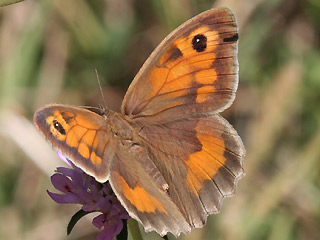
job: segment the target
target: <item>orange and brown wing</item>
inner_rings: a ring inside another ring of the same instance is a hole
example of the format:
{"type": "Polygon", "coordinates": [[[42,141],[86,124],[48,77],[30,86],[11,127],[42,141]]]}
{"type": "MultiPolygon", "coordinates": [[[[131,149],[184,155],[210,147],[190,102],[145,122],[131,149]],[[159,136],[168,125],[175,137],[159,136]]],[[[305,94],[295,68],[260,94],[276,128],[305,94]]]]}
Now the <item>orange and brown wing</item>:
{"type": "Polygon", "coordinates": [[[119,148],[110,167],[110,176],[109,180],[113,190],[122,204],[130,214],[130,216],[141,222],[147,232],[154,230],[162,236],[169,232],[177,236],[182,232],[186,233],[190,232],[191,228],[179,209],[169,196],[168,192],[168,185],[159,171],[153,163],[152,156],[144,146],[136,144],[127,149],[123,149],[119,148]]]}
{"type": "Polygon", "coordinates": [[[227,121],[217,114],[209,116],[195,117],[186,119],[182,119],[163,124],[151,125],[144,126],[139,134],[144,139],[145,143],[155,160],[154,163],[157,167],[168,184],[168,194],[188,222],[193,227],[202,227],[204,224],[209,214],[218,212],[222,201],[224,197],[231,196],[235,192],[238,179],[243,175],[243,159],[245,154],[245,150],[242,142],[237,133],[227,121]]]}
{"type": "Polygon", "coordinates": [[[155,50],[140,70],[130,86],[122,104],[122,112],[137,121],[148,124],[153,123],[161,123],[168,120],[177,119],[183,116],[192,115],[196,113],[220,112],[231,104],[234,98],[238,83],[238,70],[237,49],[238,31],[234,15],[228,8],[220,8],[207,11],[193,18],[182,25],[170,34],[155,50]]]}
{"type": "Polygon", "coordinates": [[[62,154],[71,160],[76,166],[80,168],[88,174],[95,177],[97,181],[104,182],[108,180],[108,166],[114,154],[115,142],[114,138],[104,118],[93,112],[84,109],[66,105],[51,104],[39,109],[34,116],[34,122],[40,131],[54,148],[62,152],[62,154]]]}

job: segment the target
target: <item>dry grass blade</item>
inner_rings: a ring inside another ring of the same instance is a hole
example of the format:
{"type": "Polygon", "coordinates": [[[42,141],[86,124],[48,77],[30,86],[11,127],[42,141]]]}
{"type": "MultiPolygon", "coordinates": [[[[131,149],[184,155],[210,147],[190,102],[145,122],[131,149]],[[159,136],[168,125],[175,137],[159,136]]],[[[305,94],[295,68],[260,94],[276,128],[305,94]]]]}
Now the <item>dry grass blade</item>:
{"type": "Polygon", "coordinates": [[[6,111],[8,112],[0,112],[0,133],[6,135],[12,139],[25,153],[46,175],[50,176],[56,168],[57,166],[62,165],[62,163],[54,152],[50,147],[43,139],[32,123],[24,117],[16,114],[12,112],[6,111]]]}

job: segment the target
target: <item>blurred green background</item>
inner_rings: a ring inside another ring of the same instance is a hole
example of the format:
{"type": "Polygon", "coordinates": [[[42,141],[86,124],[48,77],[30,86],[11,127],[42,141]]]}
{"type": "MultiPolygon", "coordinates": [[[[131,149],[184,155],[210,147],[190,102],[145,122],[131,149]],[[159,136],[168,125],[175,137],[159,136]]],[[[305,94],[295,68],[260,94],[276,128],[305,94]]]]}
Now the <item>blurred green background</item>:
{"type": "MultiPolygon", "coordinates": [[[[34,110],[45,104],[55,102],[78,105],[98,106],[103,104],[94,68],[97,68],[108,107],[115,110],[119,109],[124,94],[134,76],[152,51],[169,32],[194,15],[213,7],[229,7],[235,13],[240,29],[239,51],[240,79],[237,97],[232,107],[222,114],[235,126],[244,142],[247,150],[245,161],[246,175],[239,183],[236,195],[225,200],[220,213],[209,217],[205,228],[192,230],[192,234],[178,238],[191,240],[232,239],[244,240],[249,239],[320,239],[320,48],[320,0],[227,0],[223,1],[201,0],[77,0],[33,1],[29,0],[0,9],[0,239],[53,240],[58,239],[95,239],[97,231],[91,224],[92,215],[82,219],[68,238],[66,236],[66,226],[70,218],[80,207],[55,204],[46,193],[46,189],[54,190],[50,182],[50,176],[61,162],[35,129],[32,120],[34,110]]],[[[157,239],[156,234],[148,234],[147,239],[157,239]]]]}

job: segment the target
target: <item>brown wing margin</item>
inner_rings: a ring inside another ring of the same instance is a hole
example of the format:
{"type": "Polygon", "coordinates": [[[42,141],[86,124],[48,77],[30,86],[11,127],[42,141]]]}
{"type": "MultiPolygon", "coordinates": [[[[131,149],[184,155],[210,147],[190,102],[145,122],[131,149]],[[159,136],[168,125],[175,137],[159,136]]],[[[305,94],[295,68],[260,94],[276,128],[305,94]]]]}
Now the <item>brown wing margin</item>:
{"type": "Polygon", "coordinates": [[[202,227],[206,221],[208,214],[215,213],[219,211],[223,198],[233,195],[236,189],[238,179],[243,176],[243,159],[245,154],[245,150],[242,141],[236,132],[228,122],[220,116],[216,114],[215,115],[178,120],[168,123],[160,125],[149,125],[144,127],[140,133],[156,160],[155,164],[167,182],[169,186],[168,192],[170,197],[182,213],[192,227],[202,227]]]}

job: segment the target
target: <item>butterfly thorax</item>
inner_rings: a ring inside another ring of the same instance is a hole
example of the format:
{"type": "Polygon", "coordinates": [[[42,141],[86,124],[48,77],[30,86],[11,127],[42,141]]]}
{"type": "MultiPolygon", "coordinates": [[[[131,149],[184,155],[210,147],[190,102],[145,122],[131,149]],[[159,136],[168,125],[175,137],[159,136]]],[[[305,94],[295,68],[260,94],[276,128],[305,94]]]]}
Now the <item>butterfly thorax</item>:
{"type": "Polygon", "coordinates": [[[120,113],[119,113],[109,110],[104,116],[104,117],[114,136],[117,139],[124,145],[128,147],[133,146],[131,145],[136,145],[138,141],[137,131],[137,127],[132,123],[128,117],[120,113]]]}

